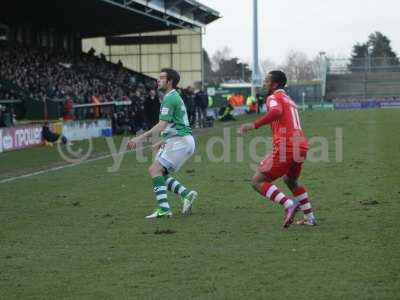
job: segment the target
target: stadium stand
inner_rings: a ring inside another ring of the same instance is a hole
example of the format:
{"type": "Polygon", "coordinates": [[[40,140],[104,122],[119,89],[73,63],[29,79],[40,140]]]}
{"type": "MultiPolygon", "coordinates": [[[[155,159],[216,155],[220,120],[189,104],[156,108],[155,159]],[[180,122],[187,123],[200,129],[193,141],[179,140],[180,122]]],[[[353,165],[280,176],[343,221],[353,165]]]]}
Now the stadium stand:
{"type": "MultiPolygon", "coordinates": [[[[0,73],[0,78],[7,81],[21,92],[36,100],[43,100],[44,98],[57,99],[64,98],[67,94],[71,94],[79,103],[90,103],[93,96],[97,96],[102,102],[122,100],[123,97],[127,95],[127,88],[135,90],[138,86],[146,84],[145,80],[140,80],[134,73],[118,65],[106,62],[106,61],[91,54],[72,55],[65,51],[56,50],[45,48],[26,47],[17,45],[10,45],[8,46],[0,47],[0,62],[2,66],[0,73]]],[[[154,84],[154,80],[149,79],[147,84],[154,84]]]]}
{"type": "MultiPolygon", "coordinates": [[[[82,39],[87,38],[116,36],[124,34],[180,29],[198,29],[219,18],[219,13],[195,1],[136,1],[89,0],[85,1],[50,1],[30,2],[19,0],[4,0],[0,5],[0,24],[2,28],[0,42],[0,103],[11,108],[9,100],[14,100],[24,106],[18,110],[17,117],[30,119],[57,118],[62,115],[64,102],[73,99],[74,107],[88,110],[86,105],[130,101],[132,106],[129,110],[143,109],[143,105],[134,103],[135,99],[142,99],[148,91],[155,87],[155,79],[126,68],[120,63],[112,63],[106,60],[106,56],[91,49],[86,53],[82,53],[82,39]]],[[[80,115],[83,119],[88,117],[87,111],[80,115]]],[[[102,117],[109,116],[112,111],[105,114],[96,114],[102,117]]]]}

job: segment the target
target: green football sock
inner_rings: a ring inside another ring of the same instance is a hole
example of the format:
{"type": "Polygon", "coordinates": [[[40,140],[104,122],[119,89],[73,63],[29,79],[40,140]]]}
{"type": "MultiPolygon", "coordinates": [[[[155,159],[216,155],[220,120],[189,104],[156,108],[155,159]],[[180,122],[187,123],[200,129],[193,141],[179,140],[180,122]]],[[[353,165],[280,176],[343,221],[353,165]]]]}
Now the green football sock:
{"type": "Polygon", "coordinates": [[[153,180],[153,189],[156,196],[156,199],[160,208],[165,211],[166,210],[170,210],[170,207],[168,202],[167,193],[167,189],[164,177],[162,176],[158,176],[160,177],[154,177],[153,180]]]}
{"type": "Polygon", "coordinates": [[[180,195],[181,197],[185,198],[191,191],[183,186],[182,184],[173,177],[171,176],[165,176],[165,180],[168,191],[170,191],[180,195]]]}

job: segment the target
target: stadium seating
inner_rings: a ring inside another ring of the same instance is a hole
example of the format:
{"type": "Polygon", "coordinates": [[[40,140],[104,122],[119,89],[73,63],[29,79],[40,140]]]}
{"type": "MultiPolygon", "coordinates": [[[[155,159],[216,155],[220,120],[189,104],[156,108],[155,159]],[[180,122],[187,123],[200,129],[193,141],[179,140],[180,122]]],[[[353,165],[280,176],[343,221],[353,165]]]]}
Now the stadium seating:
{"type": "MultiPolygon", "coordinates": [[[[89,103],[94,95],[102,102],[122,100],[133,89],[147,85],[151,85],[151,81],[145,82],[138,79],[138,74],[124,68],[120,65],[109,63],[103,58],[99,58],[91,54],[82,54],[75,56],[63,51],[59,51],[43,48],[35,48],[16,45],[0,47],[0,80],[7,83],[8,91],[12,87],[13,93],[23,98],[29,97],[36,100],[53,99],[63,99],[69,94],[77,103],[89,103]]],[[[10,92],[3,91],[3,94],[9,94],[10,92]]]]}

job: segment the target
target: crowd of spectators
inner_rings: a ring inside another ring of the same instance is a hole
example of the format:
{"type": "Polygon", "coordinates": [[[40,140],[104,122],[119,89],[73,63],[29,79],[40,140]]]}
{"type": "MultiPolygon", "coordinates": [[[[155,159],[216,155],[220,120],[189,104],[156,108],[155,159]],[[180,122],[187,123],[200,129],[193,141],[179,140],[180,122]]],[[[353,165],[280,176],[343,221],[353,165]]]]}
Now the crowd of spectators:
{"type": "Polygon", "coordinates": [[[6,88],[6,87],[1,84],[1,81],[0,83],[0,100],[11,100],[18,99],[18,94],[15,90],[6,88]]]}
{"type": "MultiPolygon", "coordinates": [[[[140,90],[136,90],[134,94],[130,94],[129,99],[133,102],[130,107],[125,106],[120,110],[115,112],[112,117],[113,123],[114,133],[130,132],[135,133],[138,131],[148,129],[154,126],[159,121],[160,101],[160,95],[155,89],[151,89],[148,93],[144,93],[140,90]]],[[[203,90],[196,91],[190,86],[185,89],[178,89],[179,92],[185,104],[187,111],[190,125],[193,127],[207,127],[207,108],[209,104],[208,94],[203,90]]]]}
{"type": "Polygon", "coordinates": [[[112,66],[124,70],[121,66],[114,65],[88,54],[74,56],[64,51],[59,51],[52,49],[28,47],[17,45],[0,46],[0,79],[7,80],[17,88],[26,93],[25,95],[33,99],[39,100],[52,99],[62,99],[69,95],[73,97],[75,102],[80,103],[91,103],[94,95],[100,102],[115,101],[121,99],[127,93],[121,85],[129,78],[128,71],[120,71],[119,73],[124,75],[112,76],[118,73],[113,71],[105,72],[105,69],[113,70],[112,66]]]}
{"type": "Polygon", "coordinates": [[[207,127],[205,126],[207,115],[206,111],[209,105],[209,101],[207,93],[202,89],[196,92],[193,87],[190,86],[185,89],[180,89],[178,91],[181,95],[186,107],[188,115],[190,125],[193,127],[207,127]]]}
{"type": "Polygon", "coordinates": [[[8,89],[5,87],[0,83],[0,123],[0,127],[8,127],[12,126],[15,122],[15,115],[13,110],[11,106],[8,106],[4,104],[1,104],[3,100],[4,101],[17,99],[17,93],[12,89],[8,89]]]}
{"type": "MultiPolygon", "coordinates": [[[[7,87],[0,85],[0,100],[17,99],[24,99],[28,98],[33,101],[43,101],[51,99],[60,99],[64,105],[64,118],[67,114],[67,120],[75,118],[81,119],[106,117],[111,118],[118,132],[128,130],[134,132],[152,127],[158,122],[158,118],[160,106],[160,97],[156,88],[156,82],[152,80],[144,81],[139,79],[138,74],[123,67],[121,61],[116,64],[107,61],[103,54],[97,56],[94,50],[76,55],[61,50],[33,47],[13,44],[0,46],[0,82],[7,82],[7,87]],[[132,103],[131,104],[118,106],[101,106],[94,108],[90,106],[79,104],[101,104],[112,102],[132,103]],[[80,108],[71,109],[75,106],[80,108]]],[[[188,111],[190,125],[201,127],[205,125],[208,97],[206,92],[202,90],[196,92],[191,86],[184,89],[179,89],[188,111]]]]}
{"type": "Polygon", "coordinates": [[[0,105],[0,127],[11,127],[15,124],[16,120],[15,119],[15,115],[12,109],[6,106],[2,105],[0,105]]]}

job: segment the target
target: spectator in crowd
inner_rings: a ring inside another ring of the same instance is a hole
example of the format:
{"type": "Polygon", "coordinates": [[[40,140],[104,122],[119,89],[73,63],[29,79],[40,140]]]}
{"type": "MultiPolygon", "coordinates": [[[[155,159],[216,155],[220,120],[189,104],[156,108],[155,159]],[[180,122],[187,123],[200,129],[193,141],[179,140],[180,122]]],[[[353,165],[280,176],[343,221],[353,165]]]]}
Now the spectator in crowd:
{"type": "Polygon", "coordinates": [[[134,135],[136,135],[137,130],[136,125],[137,127],[136,123],[135,112],[133,111],[129,111],[129,123],[130,133],[134,135]]]}
{"type": "Polygon", "coordinates": [[[1,106],[0,121],[0,127],[12,127],[14,124],[14,120],[12,112],[5,106],[1,106]]]}
{"type": "Polygon", "coordinates": [[[5,127],[5,125],[3,119],[3,109],[2,111],[3,106],[1,104],[0,107],[0,127],[5,127]]]}
{"type": "Polygon", "coordinates": [[[113,135],[118,134],[119,134],[118,131],[119,127],[118,129],[118,122],[117,124],[118,117],[118,113],[116,111],[112,114],[111,118],[112,130],[113,135]]]}
{"type": "Polygon", "coordinates": [[[244,98],[238,91],[228,98],[228,100],[229,104],[233,107],[240,106],[244,105],[244,98]]]}
{"type": "Polygon", "coordinates": [[[65,102],[64,105],[63,117],[64,121],[70,121],[74,119],[73,110],[74,110],[73,107],[74,104],[72,98],[69,96],[65,102]]]}
{"type": "Polygon", "coordinates": [[[132,98],[132,110],[135,114],[134,117],[135,123],[135,127],[137,131],[146,129],[145,128],[144,120],[145,122],[144,113],[144,96],[143,98],[142,93],[140,90],[136,90],[135,94],[132,98]]]}
{"type": "Polygon", "coordinates": [[[128,110],[128,109],[124,108],[124,109],[114,113],[112,117],[112,126],[113,134],[125,134],[129,132],[135,134],[136,132],[136,128],[135,126],[133,116],[134,118],[134,112],[128,110]]]}
{"type": "Polygon", "coordinates": [[[255,96],[249,95],[246,100],[247,109],[246,112],[247,113],[249,114],[254,113],[257,111],[257,100],[255,96]]]}
{"type": "Polygon", "coordinates": [[[205,127],[205,123],[207,115],[208,99],[208,95],[206,91],[202,88],[196,93],[195,98],[195,102],[196,116],[197,122],[199,127],[205,127]]]}
{"type": "Polygon", "coordinates": [[[257,93],[256,95],[257,103],[257,113],[260,114],[265,102],[265,98],[261,93],[257,93]]]}
{"type": "Polygon", "coordinates": [[[147,128],[151,128],[158,123],[159,114],[160,108],[160,101],[155,90],[151,89],[149,93],[144,102],[144,112],[147,128]]]}
{"type": "Polygon", "coordinates": [[[196,116],[195,115],[195,101],[194,103],[195,96],[193,88],[190,86],[189,86],[184,90],[182,91],[181,95],[183,100],[185,104],[188,115],[190,125],[193,126],[195,125],[196,116]]]}
{"type": "Polygon", "coordinates": [[[223,108],[222,106],[219,112],[219,116],[218,119],[223,122],[231,121],[235,121],[236,120],[233,115],[234,108],[228,101],[227,103],[223,108]]]}

